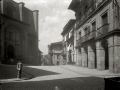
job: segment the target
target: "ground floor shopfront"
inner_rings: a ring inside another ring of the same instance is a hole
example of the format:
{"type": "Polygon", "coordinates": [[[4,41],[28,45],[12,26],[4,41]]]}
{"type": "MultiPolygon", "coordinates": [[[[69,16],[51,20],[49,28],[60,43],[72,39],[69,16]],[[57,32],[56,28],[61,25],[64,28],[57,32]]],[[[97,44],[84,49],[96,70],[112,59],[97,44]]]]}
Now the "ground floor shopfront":
{"type": "Polygon", "coordinates": [[[79,66],[92,69],[104,70],[108,70],[113,73],[120,73],[120,34],[115,32],[115,33],[110,34],[105,36],[93,39],[90,40],[81,44],[76,50],[78,50],[78,53],[76,54],[77,58],[77,63],[78,61],[79,66]]]}

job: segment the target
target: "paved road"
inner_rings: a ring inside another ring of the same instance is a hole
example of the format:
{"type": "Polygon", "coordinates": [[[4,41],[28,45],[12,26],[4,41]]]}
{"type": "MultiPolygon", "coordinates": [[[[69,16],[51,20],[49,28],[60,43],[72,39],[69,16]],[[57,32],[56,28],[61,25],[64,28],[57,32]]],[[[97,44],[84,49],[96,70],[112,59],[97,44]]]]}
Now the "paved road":
{"type": "Polygon", "coordinates": [[[72,78],[62,79],[52,80],[40,81],[36,81],[22,82],[18,82],[6,83],[2,84],[2,90],[100,90],[104,90],[104,80],[102,78],[94,77],[81,77],[77,78],[72,78]],[[58,86],[59,89],[57,89],[58,86]],[[56,89],[55,88],[56,86],[56,89]]]}
{"type": "Polygon", "coordinates": [[[5,81],[7,82],[2,82],[2,90],[104,90],[104,80],[103,78],[95,77],[91,75],[87,75],[78,73],[64,68],[62,68],[58,66],[26,66],[25,68],[24,66],[24,71],[34,76],[33,77],[33,78],[29,80],[9,80],[9,82],[5,81]]]}

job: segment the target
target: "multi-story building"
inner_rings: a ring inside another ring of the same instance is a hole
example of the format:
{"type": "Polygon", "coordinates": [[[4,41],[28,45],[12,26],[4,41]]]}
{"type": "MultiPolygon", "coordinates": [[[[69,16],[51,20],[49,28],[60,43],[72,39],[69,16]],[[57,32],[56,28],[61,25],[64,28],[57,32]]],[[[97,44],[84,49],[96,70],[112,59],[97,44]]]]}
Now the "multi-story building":
{"type": "Polygon", "coordinates": [[[10,62],[17,62],[18,60],[27,61],[33,64],[38,64],[39,60],[38,59],[38,12],[37,10],[33,11],[32,11],[25,7],[25,4],[23,2],[19,3],[14,2],[16,1],[10,0],[0,0],[0,26],[1,24],[0,31],[0,54],[2,62],[3,63],[8,63],[10,59],[11,60],[13,60],[10,62]]]}
{"type": "Polygon", "coordinates": [[[75,64],[76,61],[77,60],[73,58],[77,56],[74,54],[74,30],[75,20],[73,19],[70,20],[68,22],[63,29],[63,30],[61,34],[63,37],[63,53],[66,57],[66,64],[75,64]]]}
{"type": "Polygon", "coordinates": [[[51,45],[48,45],[48,50],[49,48],[48,52],[51,58],[50,64],[53,65],[51,64],[56,65],[63,65],[64,63],[63,57],[62,54],[62,42],[54,42],[56,43],[51,43],[51,45]]]}
{"type": "Polygon", "coordinates": [[[120,53],[119,55],[120,49],[120,15],[120,1],[118,0],[72,0],[71,5],[70,3],[69,9],[73,10],[75,12],[76,20],[76,28],[75,32],[76,38],[75,43],[76,48],[77,60],[79,61],[79,65],[83,67],[87,67],[93,69],[103,70],[107,69],[111,72],[116,73],[120,73],[120,53]]]}

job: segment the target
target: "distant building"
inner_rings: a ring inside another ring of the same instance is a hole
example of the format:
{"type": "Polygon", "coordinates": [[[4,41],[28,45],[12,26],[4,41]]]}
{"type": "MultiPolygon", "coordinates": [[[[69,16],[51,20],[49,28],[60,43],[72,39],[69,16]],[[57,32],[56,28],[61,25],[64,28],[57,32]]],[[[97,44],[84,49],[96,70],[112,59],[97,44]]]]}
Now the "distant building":
{"type": "Polygon", "coordinates": [[[49,48],[48,52],[51,58],[50,59],[50,64],[53,65],[63,65],[64,63],[63,57],[62,54],[62,42],[54,42],[56,43],[51,43],[51,45],[48,45],[48,50],[49,48]]]}
{"type": "Polygon", "coordinates": [[[43,52],[39,50],[38,51],[38,61],[39,61],[38,65],[41,65],[43,62],[43,52]]]}
{"type": "Polygon", "coordinates": [[[73,10],[75,12],[76,20],[74,36],[75,38],[75,44],[76,50],[75,48],[75,53],[77,56],[76,60],[79,62],[79,66],[92,69],[104,70],[108,70],[111,72],[116,73],[120,73],[120,0],[72,0],[71,4],[69,5],[69,9],[73,10]]]}
{"type": "Polygon", "coordinates": [[[50,60],[51,58],[49,54],[46,54],[45,56],[44,54],[43,61],[42,65],[45,65],[43,66],[48,65],[46,66],[50,65],[50,60]]]}
{"type": "Polygon", "coordinates": [[[73,19],[69,20],[68,22],[63,29],[63,30],[61,34],[63,37],[63,53],[65,56],[66,58],[66,62],[67,60],[66,64],[75,64],[76,62],[77,61],[73,58],[77,56],[74,54],[74,30],[75,20],[73,19]]]}
{"type": "Polygon", "coordinates": [[[0,55],[1,59],[0,59],[2,63],[15,63],[19,61],[19,60],[31,62],[29,63],[33,64],[38,64],[39,60],[38,59],[38,12],[37,10],[33,11],[32,11],[25,7],[25,4],[23,2],[19,3],[14,2],[16,1],[10,0],[1,0],[0,3],[0,21],[1,25],[0,30],[0,55]],[[12,61],[12,62],[10,61],[11,59],[12,61]]]}

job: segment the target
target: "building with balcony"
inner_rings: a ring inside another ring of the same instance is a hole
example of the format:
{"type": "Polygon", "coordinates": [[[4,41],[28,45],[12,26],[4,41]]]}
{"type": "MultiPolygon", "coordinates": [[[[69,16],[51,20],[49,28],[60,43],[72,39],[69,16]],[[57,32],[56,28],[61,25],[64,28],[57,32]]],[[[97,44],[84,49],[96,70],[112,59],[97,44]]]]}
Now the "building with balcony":
{"type": "Polygon", "coordinates": [[[50,56],[50,65],[63,65],[64,63],[64,62],[62,54],[62,42],[57,42],[53,43],[50,43],[52,44],[48,45],[48,53],[50,56]]]}
{"type": "Polygon", "coordinates": [[[73,58],[77,56],[74,54],[74,30],[75,20],[73,19],[70,20],[68,22],[63,29],[62,33],[61,34],[63,37],[63,53],[65,57],[66,61],[66,64],[75,64],[76,60],[75,62],[76,59],[73,58]]]}
{"type": "Polygon", "coordinates": [[[37,64],[39,63],[38,56],[38,12],[37,10],[33,11],[32,11],[25,7],[25,4],[23,2],[19,3],[14,2],[16,1],[10,0],[0,0],[0,34],[0,59],[2,63],[9,63],[14,64],[18,62],[20,60],[22,60],[22,62],[26,61],[31,63],[32,64],[37,64]]]}
{"type": "Polygon", "coordinates": [[[76,18],[76,22],[74,34],[76,38],[75,39],[75,48],[76,46],[75,54],[77,54],[77,58],[76,59],[81,67],[89,68],[91,69],[106,70],[106,69],[113,73],[120,73],[120,53],[119,55],[120,49],[120,18],[120,1],[118,0],[72,0],[71,4],[69,5],[69,9],[73,10],[75,13],[76,18]]]}

